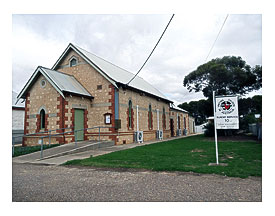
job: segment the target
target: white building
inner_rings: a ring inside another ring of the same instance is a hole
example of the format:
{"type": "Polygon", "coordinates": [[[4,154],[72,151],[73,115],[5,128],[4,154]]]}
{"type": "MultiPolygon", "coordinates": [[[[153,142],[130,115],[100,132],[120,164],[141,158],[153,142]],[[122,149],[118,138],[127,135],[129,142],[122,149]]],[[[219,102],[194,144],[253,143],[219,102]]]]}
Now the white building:
{"type": "MultiPolygon", "coordinates": [[[[20,100],[16,105],[15,103],[17,99],[17,93],[13,91],[12,92],[12,135],[13,137],[17,137],[23,135],[24,133],[24,124],[25,106],[25,102],[22,101],[24,100],[20,100]]],[[[21,143],[22,138],[15,138],[15,143],[21,143]]]]}

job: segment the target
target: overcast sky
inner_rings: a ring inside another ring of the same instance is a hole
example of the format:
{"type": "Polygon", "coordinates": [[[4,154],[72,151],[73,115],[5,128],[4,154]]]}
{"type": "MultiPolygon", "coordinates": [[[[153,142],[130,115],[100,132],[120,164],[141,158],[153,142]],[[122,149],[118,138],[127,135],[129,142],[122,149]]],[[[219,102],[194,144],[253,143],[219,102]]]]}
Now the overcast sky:
{"type": "MultiPolygon", "coordinates": [[[[136,73],[149,55],[168,22],[172,14],[164,15],[13,15],[12,24],[12,42],[13,46],[12,61],[12,90],[19,93],[38,65],[51,68],[70,42],[79,46],[131,72],[136,73]]],[[[204,98],[201,93],[189,93],[182,83],[185,76],[194,70],[200,65],[205,63],[205,59],[224,21],[226,14],[207,14],[202,15],[193,13],[193,15],[176,14],[165,34],[155,51],[139,75],[158,89],[176,104],[204,98]]],[[[227,55],[241,56],[250,66],[262,65],[262,15],[230,15],[229,16],[217,42],[208,59],[209,60],[227,55]]]]}

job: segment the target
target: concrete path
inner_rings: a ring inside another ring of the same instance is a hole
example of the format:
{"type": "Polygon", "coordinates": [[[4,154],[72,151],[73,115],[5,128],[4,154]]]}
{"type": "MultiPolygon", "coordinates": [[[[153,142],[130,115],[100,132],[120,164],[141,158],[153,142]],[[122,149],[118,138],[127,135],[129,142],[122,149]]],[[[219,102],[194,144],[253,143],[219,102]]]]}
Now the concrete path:
{"type": "Polygon", "coordinates": [[[100,142],[101,147],[92,147],[92,145],[97,146],[99,142],[88,142],[83,141],[78,143],[78,147],[83,151],[80,152],[75,150],[75,144],[73,143],[67,144],[57,147],[49,149],[43,151],[43,158],[44,159],[40,160],[40,151],[26,155],[21,156],[13,158],[13,163],[27,163],[36,164],[55,165],[59,165],[64,163],[67,161],[77,159],[83,159],[88,158],[91,156],[95,157],[101,155],[106,154],[117,151],[134,148],[138,146],[142,146],[165,141],[178,139],[196,135],[198,134],[193,134],[191,135],[178,137],[174,137],[163,140],[155,141],[157,140],[141,143],[135,143],[122,145],[112,146],[108,146],[108,145],[104,147],[104,142],[100,142]]]}

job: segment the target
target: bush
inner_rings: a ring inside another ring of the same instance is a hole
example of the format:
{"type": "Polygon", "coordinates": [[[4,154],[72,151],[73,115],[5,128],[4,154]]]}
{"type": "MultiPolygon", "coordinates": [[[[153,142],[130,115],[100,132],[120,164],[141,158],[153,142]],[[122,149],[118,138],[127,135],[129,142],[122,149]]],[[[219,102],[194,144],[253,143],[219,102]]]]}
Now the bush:
{"type": "MultiPolygon", "coordinates": [[[[14,153],[13,157],[21,156],[22,155],[29,154],[34,152],[39,151],[41,150],[41,146],[39,145],[35,145],[37,146],[28,146],[22,147],[24,146],[18,146],[14,147],[14,153]]],[[[43,145],[43,150],[50,148],[56,147],[61,145],[59,144],[52,144],[50,145],[43,145]]]]}
{"type": "Polygon", "coordinates": [[[212,122],[207,124],[204,126],[205,131],[204,132],[204,136],[209,137],[213,137],[214,135],[214,125],[212,122]]]}
{"type": "Polygon", "coordinates": [[[240,129],[241,129],[247,132],[249,131],[249,124],[252,124],[257,122],[257,119],[256,119],[254,114],[252,113],[247,115],[246,114],[243,118],[239,118],[240,122],[240,129]]]}
{"type": "MultiPolygon", "coordinates": [[[[237,132],[240,130],[232,129],[218,129],[217,131],[217,135],[220,136],[231,136],[237,134],[237,132]]],[[[204,131],[204,136],[209,137],[214,137],[215,133],[214,128],[214,123],[212,122],[210,123],[209,123],[203,128],[207,129],[204,131]]]]}

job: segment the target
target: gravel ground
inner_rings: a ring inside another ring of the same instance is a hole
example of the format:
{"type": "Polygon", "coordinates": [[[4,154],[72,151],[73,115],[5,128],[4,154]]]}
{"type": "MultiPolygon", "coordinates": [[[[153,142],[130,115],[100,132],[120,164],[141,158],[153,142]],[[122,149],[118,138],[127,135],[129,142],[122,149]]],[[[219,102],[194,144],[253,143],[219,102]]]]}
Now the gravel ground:
{"type": "Polygon", "coordinates": [[[13,163],[12,198],[13,202],[45,202],[57,202],[76,201],[80,202],[85,201],[144,201],[175,201],[186,202],[190,201],[194,202],[205,201],[262,201],[262,178],[256,177],[252,177],[245,179],[203,174],[201,175],[192,173],[176,172],[152,172],[144,170],[118,169],[109,169],[57,166],[51,166],[28,164],[21,164],[13,163]]]}

